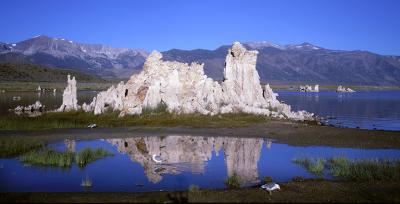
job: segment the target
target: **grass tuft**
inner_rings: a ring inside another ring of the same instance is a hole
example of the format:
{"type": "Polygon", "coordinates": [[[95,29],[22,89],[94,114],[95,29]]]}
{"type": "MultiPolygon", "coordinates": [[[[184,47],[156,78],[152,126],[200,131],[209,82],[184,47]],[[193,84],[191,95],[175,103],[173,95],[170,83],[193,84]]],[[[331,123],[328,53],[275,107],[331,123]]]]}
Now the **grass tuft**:
{"type": "Polygon", "coordinates": [[[33,165],[48,166],[65,167],[69,167],[71,166],[73,162],[74,154],[71,152],[58,152],[51,150],[46,150],[42,151],[32,151],[20,157],[20,161],[24,163],[27,163],[33,165]]]}
{"type": "Polygon", "coordinates": [[[108,156],[112,156],[113,154],[110,153],[106,150],[102,148],[98,148],[94,150],[93,150],[89,148],[85,148],[75,155],[75,160],[78,166],[82,168],[86,166],[89,163],[103,158],[108,156]]]}
{"type": "Polygon", "coordinates": [[[344,157],[334,157],[327,160],[322,158],[312,159],[307,158],[297,159],[293,160],[293,162],[303,166],[311,173],[322,173],[324,168],[327,168],[332,176],[342,180],[353,181],[393,181],[397,182],[400,181],[400,160],[384,160],[372,159],[350,160],[344,157]]]}
{"type": "Polygon", "coordinates": [[[311,173],[319,175],[322,175],[325,166],[326,160],[322,158],[313,159],[305,158],[297,158],[299,159],[294,159],[293,162],[303,166],[304,167],[311,173]]]}
{"type": "Polygon", "coordinates": [[[20,137],[1,137],[0,140],[0,158],[17,156],[31,151],[40,149],[44,147],[45,145],[43,142],[37,139],[32,138],[20,137]]]}
{"type": "Polygon", "coordinates": [[[338,159],[334,160],[334,159],[330,160],[330,165],[331,171],[333,176],[346,180],[355,181],[400,181],[400,161],[388,160],[367,159],[350,161],[344,158],[340,158],[338,163],[338,159]]]}
{"type": "Polygon", "coordinates": [[[226,179],[225,178],[225,182],[224,182],[227,187],[227,188],[232,189],[240,188],[241,186],[241,180],[240,176],[235,173],[234,174],[226,179]]]}
{"type": "Polygon", "coordinates": [[[32,151],[27,153],[23,155],[19,158],[21,162],[33,165],[44,166],[48,166],[63,167],[63,168],[72,166],[75,161],[77,165],[82,168],[86,166],[89,163],[108,156],[113,155],[106,150],[102,148],[98,148],[94,150],[86,148],[77,153],[71,152],[59,152],[52,150],[32,151]]]}

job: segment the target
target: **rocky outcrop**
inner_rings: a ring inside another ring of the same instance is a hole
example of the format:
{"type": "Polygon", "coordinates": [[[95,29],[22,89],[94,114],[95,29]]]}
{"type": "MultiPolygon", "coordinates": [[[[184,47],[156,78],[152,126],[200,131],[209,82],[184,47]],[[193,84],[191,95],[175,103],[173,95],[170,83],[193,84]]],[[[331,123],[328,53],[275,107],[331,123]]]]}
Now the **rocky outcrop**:
{"type": "MultiPolygon", "coordinates": [[[[144,109],[153,109],[164,104],[169,112],[182,113],[198,113],[212,115],[223,113],[235,113],[242,112],[298,120],[306,120],[313,119],[313,115],[304,111],[296,112],[292,112],[290,106],[279,102],[276,97],[277,96],[268,85],[263,88],[260,84],[260,78],[256,69],[257,51],[249,51],[239,43],[235,42],[225,58],[224,80],[221,84],[208,77],[204,73],[204,64],[193,62],[191,64],[172,61],[163,61],[161,52],[153,51],[147,59],[141,72],[132,76],[125,84],[122,82],[116,87],[113,86],[106,91],[100,92],[93,100],[90,104],[83,104],[82,108],[86,111],[92,111],[96,114],[100,114],[108,109],[120,111],[120,116],[131,114],[141,114],[144,109]]],[[[66,97],[68,105],[70,99],[66,97]]]]}
{"type": "Polygon", "coordinates": [[[344,86],[339,85],[336,91],[339,92],[349,92],[350,93],[355,92],[353,89],[344,87],[344,86]]]}
{"type": "Polygon", "coordinates": [[[34,102],[36,103],[26,106],[18,106],[15,108],[10,110],[13,110],[15,114],[19,115],[24,114],[26,114],[31,117],[40,116],[44,110],[45,106],[39,101],[34,102]]]}
{"type": "Polygon", "coordinates": [[[58,110],[60,112],[75,110],[78,110],[80,107],[77,102],[77,90],[75,77],[72,78],[72,80],[69,74],[67,77],[67,82],[68,84],[63,94],[63,100],[62,104],[58,110]]]}
{"type": "Polygon", "coordinates": [[[319,84],[315,85],[314,90],[311,86],[311,85],[300,86],[299,89],[299,91],[304,92],[319,92],[319,85],[317,85],[319,84]]]}

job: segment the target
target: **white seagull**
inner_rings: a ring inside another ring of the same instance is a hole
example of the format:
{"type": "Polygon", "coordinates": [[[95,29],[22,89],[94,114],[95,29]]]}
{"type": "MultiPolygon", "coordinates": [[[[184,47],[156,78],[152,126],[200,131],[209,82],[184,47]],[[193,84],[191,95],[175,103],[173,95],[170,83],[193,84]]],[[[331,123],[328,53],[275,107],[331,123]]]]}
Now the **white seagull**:
{"type": "Polygon", "coordinates": [[[98,126],[95,124],[91,124],[87,127],[90,128],[96,128],[98,126]]]}
{"type": "Polygon", "coordinates": [[[161,156],[158,156],[155,154],[152,155],[152,160],[157,163],[161,163],[162,161],[160,157],[161,156]]]}
{"type": "Polygon", "coordinates": [[[271,196],[271,191],[273,191],[277,189],[281,190],[280,189],[280,186],[276,183],[267,183],[269,184],[265,184],[260,187],[268,191],[271,196]]]}

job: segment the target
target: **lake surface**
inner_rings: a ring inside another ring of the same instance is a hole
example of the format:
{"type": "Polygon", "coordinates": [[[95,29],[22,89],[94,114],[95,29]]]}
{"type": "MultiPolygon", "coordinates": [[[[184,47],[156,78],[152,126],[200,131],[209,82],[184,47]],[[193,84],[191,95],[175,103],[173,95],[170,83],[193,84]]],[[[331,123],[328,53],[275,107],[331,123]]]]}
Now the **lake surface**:
{"type": "MultiPolygon", "coordinates": [[[[33,104],[37,101],[39,101],[46,106],[46,110],[54,110],[60,107],[62,103],[62,98],[63,94],[60,92],[54,93],[51,91],[47,92],[10,92],[0,93],[0,114],[15,114],[8,109],[13,109],[19,105],[27,106],[33,104]],[[13,97],[21,97],[20,100],[13,100],[13,97]]],[[[77,94],[78,98],[78,102],[81,106],[84,102],[89,103],[91,102],[93,98],[97,95],[98,91],[79,91],[77,94]]]]}
{"type": "Polygon", "coordinates": [[[332,91],[322,91],[318,93],[307,93],[295,91],[280,90],[276,92],[279,94],[278,99],[292,106],[292,110],[304,110],[315,113],[317,116],[325,117],[329,116],[334,118],[328,120],[327,123],[335,126],[344,127],[368,129],[391,130],[400,131],[400,90],[370,91],[358,91],[354,93],[339,93],[332,91]]]}
{"type": "Polygon", "coordinates": [[[66,191],[70,192],[89,191],[102,192],[106,191],[123,192],[137,192],[167,190],[186,190],[191,185],[196,185],[202,188],[209,188],[214,189],[225,188],[224,180],[235,173],[240,176],[245,185],[256,185],[266,176],[271,176],[275,182],[282,182],[291,180],[295,176],[301,176],[307,178],[317,177],[291,161],[296,158],[309,157],[324,157],[345,156],[351,159],[369,158],[384,159],[400,159],[400,150],[390,149],[359,149],[310,146],[312,147],[296,147],[277,143],[265,138],[202,137],[200,136],[173,135],[160,137],[155,136],[127,138],[85,140],[66,140],[48,144],[49,148],[60,151],[77,151],[86,147],[103,147],[115,155],[88,164],[83,170],[75,165],[69,168],[31,166],[25,165],[16,158],[6,159],[0,159],[0,192],[59,192],[66,191]],[[88,176],[94,184],[91,188],[81,187],[81,181],[88,176]],[[161,156],[162,163],[157,163],[152,159],[153,155],[161,156]]]}

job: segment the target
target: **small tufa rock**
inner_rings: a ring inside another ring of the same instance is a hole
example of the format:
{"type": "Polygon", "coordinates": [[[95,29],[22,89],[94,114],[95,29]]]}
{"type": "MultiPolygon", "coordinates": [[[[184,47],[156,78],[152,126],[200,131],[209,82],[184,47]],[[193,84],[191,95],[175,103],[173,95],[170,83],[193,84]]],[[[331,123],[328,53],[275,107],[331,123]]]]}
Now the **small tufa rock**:
{"type": "Polygon", "coordinates": [[[339,92],[345,92],[350,93],[355,92],[353,89],[344,87],[344,86],[339,85],[336,91],[339,92]]]}
{"type": "Polygon", "coordinates": [[[58,110],[56,111],[61,112],[74,110],[78,110],[80,108],[77,103],[77,90],[75,77],[74,76],[71,80],[70,75],[68,75],[67,78],[67,82],[68,84],[63,94],[63,100],[62,104],[58,110]]]}
{"type": "Polygon", "coordinates": [[[28,115],[33,117],[41,115],[41,114],[44,110],[45,106],[41,104],[41,102],[40,101],[36,101],[34,104],[30,105],[23,107],[25,106],[17,106],[17,107],[13,109],[15,113],[15,114],[19,115],[23,113],[29,114],[28,115]]]}
{"type": "Polygon", "coordinates": [[[304,92],[319,92],[319,85],[317,85],[319,84],[315,85],[314,90],[311,86],[311,85],[300,86],[299,89],[299,91],[304,92]]]}

